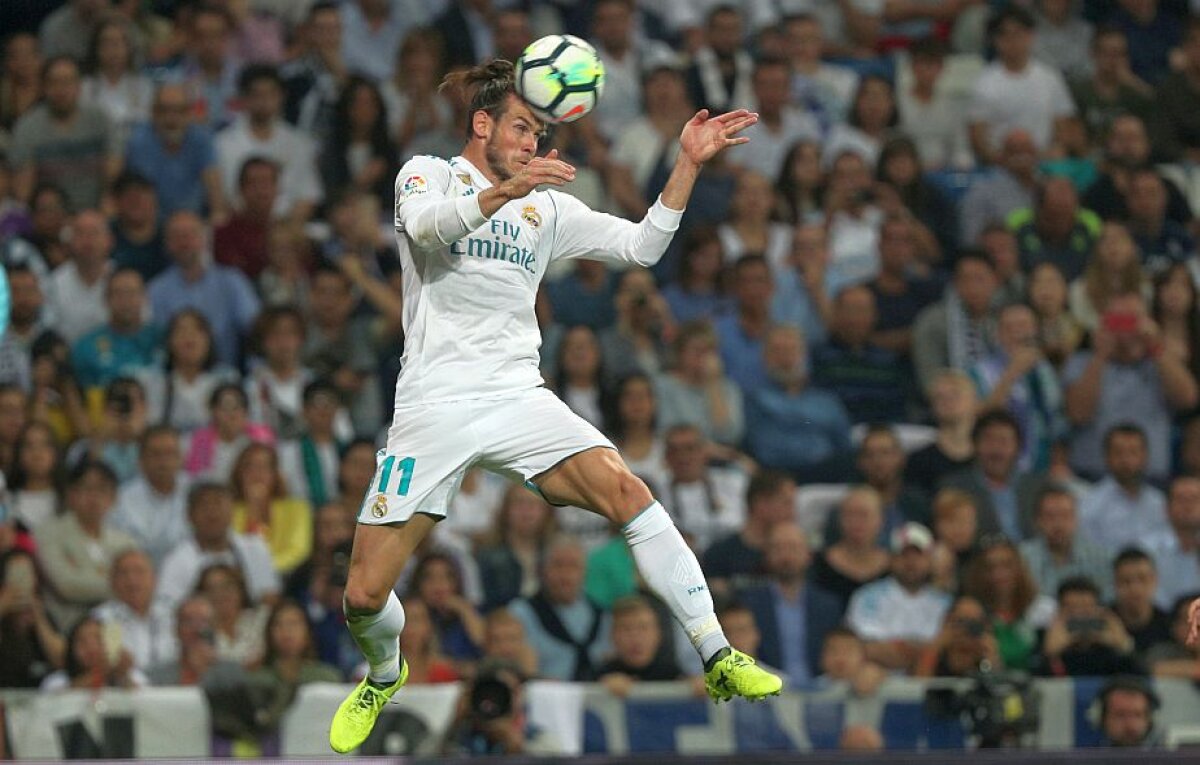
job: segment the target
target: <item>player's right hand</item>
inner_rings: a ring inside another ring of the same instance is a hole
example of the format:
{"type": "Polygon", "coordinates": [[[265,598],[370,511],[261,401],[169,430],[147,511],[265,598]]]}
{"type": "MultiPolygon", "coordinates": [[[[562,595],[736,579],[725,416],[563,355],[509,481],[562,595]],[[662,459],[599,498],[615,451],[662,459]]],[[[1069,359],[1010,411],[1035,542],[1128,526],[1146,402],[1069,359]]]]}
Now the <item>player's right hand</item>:
{"type": "Polygon", "coordinates": [[[561,186],[574,180],[576,171],[573,166],[559,159],[557,149],[551,151],[544,157],[534,157],[526,165],[503,184],[511,198],[515,199],[524,197],[541,185],[561,186]]]}

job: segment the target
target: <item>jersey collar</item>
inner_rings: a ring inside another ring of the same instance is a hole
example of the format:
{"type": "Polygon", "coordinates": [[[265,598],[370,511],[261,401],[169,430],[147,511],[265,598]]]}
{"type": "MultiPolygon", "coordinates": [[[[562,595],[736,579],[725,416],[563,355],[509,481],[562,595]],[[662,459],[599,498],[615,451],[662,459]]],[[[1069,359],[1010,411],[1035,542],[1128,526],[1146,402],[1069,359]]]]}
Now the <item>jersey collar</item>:
{"type": "Polygon", "coordinates": [[[456,173],[460,174],[464,173],[470,177],[470,184],[481,190],[489,188],[493,185],[482,173],[477,167],[460,155],[454,157],[450,160],[450,164],[456,173]]]}

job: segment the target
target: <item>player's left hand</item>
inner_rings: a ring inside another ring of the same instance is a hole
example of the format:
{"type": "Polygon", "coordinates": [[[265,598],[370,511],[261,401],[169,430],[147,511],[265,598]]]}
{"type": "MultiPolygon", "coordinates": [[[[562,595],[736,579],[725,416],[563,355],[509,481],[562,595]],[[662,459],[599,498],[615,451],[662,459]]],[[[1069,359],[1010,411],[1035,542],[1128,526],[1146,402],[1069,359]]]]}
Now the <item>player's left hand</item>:
{"type": "Polygon", "coordinates": [[[686,157],[696,164],[703,164],[727,147],[747,143],[750,138],[736,135],[758,121],[758,114],[741,109],[711,117],[707,109],[702,109],[685,125],[680,137],[681,150],[686,157]]]}

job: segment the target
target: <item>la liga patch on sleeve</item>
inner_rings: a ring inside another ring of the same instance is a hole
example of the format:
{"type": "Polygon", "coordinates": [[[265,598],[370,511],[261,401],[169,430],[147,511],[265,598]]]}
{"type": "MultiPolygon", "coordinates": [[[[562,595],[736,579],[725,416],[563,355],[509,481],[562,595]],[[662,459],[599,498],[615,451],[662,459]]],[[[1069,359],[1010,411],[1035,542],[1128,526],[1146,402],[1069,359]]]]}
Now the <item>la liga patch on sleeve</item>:
{"type": "Polygon", "coordinates": [[[400,186],[398,197],[401,199],[405,199],[415,195],[427,193],[428,189],[428,185],[426,179],[420,175],[411,175],[404,179],[400,186]]]}

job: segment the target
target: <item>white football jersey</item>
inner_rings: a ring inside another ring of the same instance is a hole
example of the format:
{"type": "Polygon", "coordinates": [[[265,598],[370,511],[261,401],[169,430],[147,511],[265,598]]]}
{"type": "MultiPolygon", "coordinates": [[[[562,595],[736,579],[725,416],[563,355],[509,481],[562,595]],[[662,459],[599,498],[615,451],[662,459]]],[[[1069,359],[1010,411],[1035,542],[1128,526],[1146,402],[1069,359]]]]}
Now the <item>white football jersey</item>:
{"type": "Polygon", "coordinates": [[[481,213],[477,196],[492,185],[480,171],[460,155],[451,160],[418,155],[403,165],[396,179],[395,225],[402,269],[404,352],[396,389],[395,407],[507,396],[542,385],[538,351],[541,340],[534,310],[537,288],[551,261],[562,258],[590,258],[648,266],[657,262],[667,248],[682,214],[657,201],[640,224],[594,211],[575,198],[553,190],[535,192],[504,205],[489,219],[481,213]]]}

